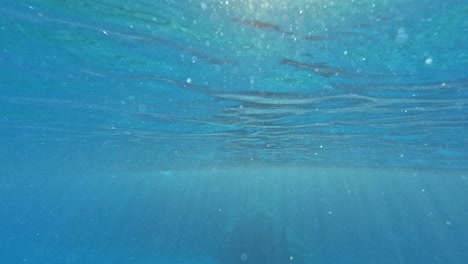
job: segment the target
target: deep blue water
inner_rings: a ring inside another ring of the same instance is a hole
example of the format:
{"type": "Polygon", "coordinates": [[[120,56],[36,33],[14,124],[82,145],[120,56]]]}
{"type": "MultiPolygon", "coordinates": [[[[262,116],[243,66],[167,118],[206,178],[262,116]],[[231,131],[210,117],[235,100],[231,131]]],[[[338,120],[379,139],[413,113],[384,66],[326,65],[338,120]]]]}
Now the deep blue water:
{"type": "Polygon", "coordinates": [[[0,263],[183,263],[256,264],[367,263],[371,264],[418,263],[468,263],[468,38],[468,4],[462,0],[327,1],[321,0],[151,1],[147,0],[19,1],[0,0],[0,263]]]}

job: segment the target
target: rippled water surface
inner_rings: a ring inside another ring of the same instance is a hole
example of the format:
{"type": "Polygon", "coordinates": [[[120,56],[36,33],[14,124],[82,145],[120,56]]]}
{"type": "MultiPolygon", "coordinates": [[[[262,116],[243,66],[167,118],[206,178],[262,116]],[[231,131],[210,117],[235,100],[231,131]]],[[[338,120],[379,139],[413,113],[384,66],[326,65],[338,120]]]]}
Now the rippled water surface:
{"type": "Polygon", "coordinates": [[[160,165],[165,166],[218,166],[224,164],[304,164],[388,167],[466,168],[467,150],[467,90],[466,19],[467,5],[462,1],[450,1],[438,4],[421,1],[392,1],[381,3],[370,1],[341,2],[321,1],[16,1],[2,4],[2,93],[0,98],[2,113],[2,143],[55,146],[64,145],[87,152],[99,151],[103,162],[120,161],[122,166],[160,165]]]}

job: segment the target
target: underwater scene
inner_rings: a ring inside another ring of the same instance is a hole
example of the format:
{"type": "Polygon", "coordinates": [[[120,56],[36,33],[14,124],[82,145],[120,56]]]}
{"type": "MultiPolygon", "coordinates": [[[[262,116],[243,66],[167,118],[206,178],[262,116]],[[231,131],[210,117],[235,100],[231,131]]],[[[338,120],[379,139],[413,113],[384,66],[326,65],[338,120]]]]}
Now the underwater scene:
{"type": "Polygon", "coordinates": [[[468,2],[464,0],[433,1],[423,0],[99,0],[0,0],[0,263],[55,264],[354,264],[468,264],[468,2]]]}

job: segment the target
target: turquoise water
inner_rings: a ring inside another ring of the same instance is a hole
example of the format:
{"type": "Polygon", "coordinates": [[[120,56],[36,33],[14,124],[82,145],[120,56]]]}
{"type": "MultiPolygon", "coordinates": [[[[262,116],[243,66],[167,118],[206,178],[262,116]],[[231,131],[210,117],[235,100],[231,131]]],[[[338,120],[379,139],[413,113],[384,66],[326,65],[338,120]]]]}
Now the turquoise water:
{"type": "Polygon", "coordinates": [[[0,1],[0,263],[193,263],[250,264],[318,263],[468,263],[468,164],[468,36],[468,4],[461,0],[437,2],[425,0],[396,1],[288,1],[284,0],[180,1],[119,0],[37,1],[0,1]]]}

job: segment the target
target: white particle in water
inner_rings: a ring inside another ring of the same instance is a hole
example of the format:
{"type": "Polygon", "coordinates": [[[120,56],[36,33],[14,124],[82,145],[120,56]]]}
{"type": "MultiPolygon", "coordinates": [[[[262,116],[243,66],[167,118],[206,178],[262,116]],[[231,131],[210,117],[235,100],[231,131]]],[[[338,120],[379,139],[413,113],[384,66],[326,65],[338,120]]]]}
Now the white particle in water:
{"type": "Polygon", "coordinates": [[[403,43],[407,41],[408,39],[408,35],[405,31],[405,28],[402,27],[398,29],[397,34],[395,37],[395,42],[399,43],[403,43]]]}
{"type": "Polygon", "coordinates": [[[187,78],[186,83],[190,84],[192,81],[192,79],[191,78],[187,78]]]}
{"type": "Polygon", "coordinates": [[[162,171],[161,173],[165,176],[171,176],[172,175],[172,171],[162,171]]]}
{"type": "Polygon", "coordinates": [[[207,9],[207,4],[204,2],[201,3],[201,7],[203,10],[207,9]]]}
{"type": "Polygon", "coordinates": [[[424,64],[429,64],[427,65],[432,64],[433,60],[431,57],[427,57],[429,58],[426,58],[424,62],[426,63],[424,64]]]}

